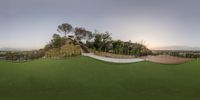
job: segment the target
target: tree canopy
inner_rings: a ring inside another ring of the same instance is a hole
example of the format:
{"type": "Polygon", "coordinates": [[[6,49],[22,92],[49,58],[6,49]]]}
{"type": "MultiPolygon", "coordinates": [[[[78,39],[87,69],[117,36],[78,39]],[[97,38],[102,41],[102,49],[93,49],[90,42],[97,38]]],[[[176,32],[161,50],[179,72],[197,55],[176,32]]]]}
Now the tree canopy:
{"type": "Polygon", "coordinates": [[[64,24],[59,25],[57,31],[61,33],[64,33],[65,37],[67,37],[65,36],[73,30],[73,29],[72,25],[67,23],[62,23],[64,24]]]}
{"type": "Polygon", "coordinates": [[[89,40],[93,38],[92,32],[85,29],[86,28],[80,27],[76,27],[75,30],[75,32],[74,32],[77,39],[77,40],[81,41],[83,38],[85,40],[89,40]]]}
{"type": "Polygon", "coordinates": [[[65,23],[60,25],[59,25],[57,30],[61,33],[63,33],[66,35],[63,37],[62,37],[58,34],[54,34],[50,43],[45,46],[45,50],[47,50],[53,48],[60,48],[64,45],[66,44],[66,38],[67,39],[74,42],[74,44],[78,45],[85,51],[89,51],[89,49],[92,49],[100,51],[107,52],[111,53],[128,55],[143,56],[153,53],[143,44],[141,43],[133,43],[130,41],[113,40],[110,32],[106,31],[107,32],[100,32],[95,30],[94,32],[87,30],[83,27],[75,27],[77,28],[73,29],[72,25],[68,24],[69,23],[65,23]],[[74,33],[75,38],[67,37],[65,36],[71,32],[74,33]],[[82,41],[83,40],[87,43],[83,43],[82,41]],[[91,40],[93,41],[88,41],[91,40]]]}

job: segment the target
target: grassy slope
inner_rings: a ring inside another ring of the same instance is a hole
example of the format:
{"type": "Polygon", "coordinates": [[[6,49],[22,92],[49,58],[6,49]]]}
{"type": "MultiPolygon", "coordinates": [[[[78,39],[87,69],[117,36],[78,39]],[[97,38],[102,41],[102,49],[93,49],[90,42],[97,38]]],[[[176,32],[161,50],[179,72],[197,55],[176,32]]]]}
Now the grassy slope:
{"type": "Polygon", "coordinates": [[[200,100],[200,62],[194,61],[185,64],[177,65],[163,65],[146,62],[137,63],[129,64],[114,64],[101,62],[90,58],[82,57],[77,57],[63,60],[46,60],[42,59],[24,63],[12,63],[8,62],[0,61],[0,99],[3,100],[200,100]]]}

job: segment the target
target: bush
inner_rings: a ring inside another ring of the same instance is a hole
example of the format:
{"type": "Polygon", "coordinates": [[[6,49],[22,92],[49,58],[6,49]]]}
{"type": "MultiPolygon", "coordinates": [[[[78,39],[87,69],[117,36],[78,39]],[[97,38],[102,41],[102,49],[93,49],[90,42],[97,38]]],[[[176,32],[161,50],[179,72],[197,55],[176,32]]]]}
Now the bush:
{"type": "Polygon", "coordinates": [[[55,48],[51,49],[45,53],[45,57],[48,58],[63,58],[68,57],[81,55],[81,47],[78,45],[68,44],[66,44],[60,48],[55,48]]]}

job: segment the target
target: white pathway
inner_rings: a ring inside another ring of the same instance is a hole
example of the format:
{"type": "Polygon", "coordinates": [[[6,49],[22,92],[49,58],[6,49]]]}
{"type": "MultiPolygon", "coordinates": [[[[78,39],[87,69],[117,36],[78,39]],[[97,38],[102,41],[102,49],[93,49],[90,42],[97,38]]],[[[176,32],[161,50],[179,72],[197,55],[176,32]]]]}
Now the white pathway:
{"type": "Polygon", "coordinates": [[[144,61],[144,59],[136,58],[124,59],[116,58],[112,58],[100,56],[95,55],[92,53],[82,53],[83,57],[84,56],[90,57],[95,59],[104,61],[108,62],[117,63],[131,63],[144,61]]]}

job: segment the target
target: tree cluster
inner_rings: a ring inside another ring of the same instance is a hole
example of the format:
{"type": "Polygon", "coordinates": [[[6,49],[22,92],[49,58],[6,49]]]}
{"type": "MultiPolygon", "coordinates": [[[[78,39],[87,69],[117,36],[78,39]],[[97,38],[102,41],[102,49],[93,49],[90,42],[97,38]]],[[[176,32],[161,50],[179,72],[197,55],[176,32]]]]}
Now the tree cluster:
{"type": "Polygon", "coordinates": [[[94,32],[84,29],[86,28],[81,27],[77,27],[73,28],[72,25],[68,24],[69,23],[65,23],[60,25],[59,25],[57,29],[59,33],[63,33],[64,35],[64,37],[62,37],[58,34],[54,34],[49,44],[45,46],[45,50],[47,50],[55,48],[59,48],[66,44],[66,41],[70,39],[73,43],[74,44],[80,45],[81,49],[85,51],[90,51],[87,49],[91,49],[99,51],[113,53],[118,54],[129,55],[140,56],[144,56],[152,53],[146,46],[141,43],[133,43],[130,41],[126,42],[119,40],[113,40],[110,32],[104,32],[102,33],[95,30],[94,32]],[[73,37],[72,35],[73,33],[73,37]]]}

